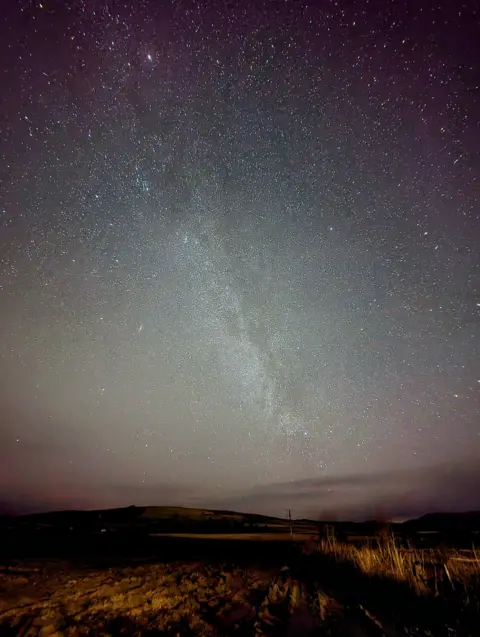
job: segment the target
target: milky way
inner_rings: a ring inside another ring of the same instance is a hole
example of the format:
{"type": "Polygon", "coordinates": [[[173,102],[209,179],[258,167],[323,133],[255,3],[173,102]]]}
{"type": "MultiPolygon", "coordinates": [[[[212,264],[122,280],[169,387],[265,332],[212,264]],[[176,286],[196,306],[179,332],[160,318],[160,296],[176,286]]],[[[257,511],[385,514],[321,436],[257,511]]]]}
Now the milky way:
{"type": "Polygon", "coordinates": [[[370,3],[296,3],[145,2],[124,4],[97,0],[45,3],[12,2],[0,30],[1,109],[0,114],[0,372],[1,376],[0,497],[35,506],[102,506],[150,500],[215,503],[216,497],[266,484],[376,471],[415,469],[446,461],[463,462],[479,449],[480,375],[480,160],[480,76],[475,56],[478,16],[465,5],[433,9],[427,2],[370,3]]]}

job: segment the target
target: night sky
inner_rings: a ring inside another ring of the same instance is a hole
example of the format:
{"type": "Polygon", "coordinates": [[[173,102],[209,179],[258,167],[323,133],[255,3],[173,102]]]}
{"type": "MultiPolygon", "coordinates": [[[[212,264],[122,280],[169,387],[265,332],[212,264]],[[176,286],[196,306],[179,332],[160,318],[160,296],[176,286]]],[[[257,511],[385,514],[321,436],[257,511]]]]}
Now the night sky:
{"type": "Polygon", "coordinates": [[[390,503],[393,514],[480,506],[476,465],[480,452],[480,17],[476,2],[387,1],[383,2],[215,1],[13,0],[1,3],[0,54],[0,508],[17,510],[154,504],[207,505],[301,515],[324,511],[354,514],[390,503]]]}

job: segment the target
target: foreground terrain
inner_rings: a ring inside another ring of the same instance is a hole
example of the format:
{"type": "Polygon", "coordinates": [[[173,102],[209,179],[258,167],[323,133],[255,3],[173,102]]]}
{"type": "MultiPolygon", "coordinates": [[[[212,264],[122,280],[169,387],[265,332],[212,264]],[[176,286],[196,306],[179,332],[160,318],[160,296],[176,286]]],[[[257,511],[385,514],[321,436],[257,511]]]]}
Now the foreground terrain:
{"type": "Polygon", "coordinates": [[[2,573],[3,593],[0,614],[4,634],[21,635],[51,635],[192,634],[204,635],[237,633],[244,634],[278,634],[279,629],[294,634],[319,624],[328,605],[328,600],[320,596],[316,599],[307,595],[302,585],[280,582],[272,570],[256,569],[249,571],[233,567],[218,568],[198,563],[159,565],[152,564],[102,570],[71,570],[65,565],[41,565],[32,563],[12,567],[2,573]]]}
{"type": "MultiPolygon", "coordinates": [[[[447,568],[451,580],[443,573],[429,573],[435,561],[424,561],[416,576],[399,564],[400,554],[388,557],[372,548],[368,563],[361,564],[366,555],[352,554],[349,546],[312,546],[312,553],[274,543],[280,555],[287,556],[289,568],[271,564],[271,554],[263,564],[259,546],[246,541],[252,552],[252,564],[237,565],[231,561],[208,560],[196,561],[159,561],[145,558],[128,560],[111,557],[106,561],[31,560],[12,560],[0,569],[0,635],[52,637],[94,635],[280,635],[291,636],[324,635],[350,637],[417,635],[477,635],[479,618],[479,562],[472,558],[462,564],[461,570],[453,573],[447,568]]],[[[219,543],[234,555],[233,546],[239,542],[224,540],[219,543]]]]}
{"type": "Polygon", "coordinates": [[[75,522],[74,517],[46,518],[8,522],[0,536],[0,637],[109,635],[294,636],[370,637],[431,636],[466,637],[480,634],[480,555],[474,550],[430,539],[426,548],[421,537],[413,541],[385,529],[373,537],[371,527],[357,527],[353,537],[329,525],[317,529],[304,521],[291,528],[283,521],[271,519],[240,520],[221,512],[218,525],[209,511],[207,525],[197,513],[195,523],[178,517],[166,524],[126,522],[122,512],[111,514],[109,519],[87,524],[75,522]]]}

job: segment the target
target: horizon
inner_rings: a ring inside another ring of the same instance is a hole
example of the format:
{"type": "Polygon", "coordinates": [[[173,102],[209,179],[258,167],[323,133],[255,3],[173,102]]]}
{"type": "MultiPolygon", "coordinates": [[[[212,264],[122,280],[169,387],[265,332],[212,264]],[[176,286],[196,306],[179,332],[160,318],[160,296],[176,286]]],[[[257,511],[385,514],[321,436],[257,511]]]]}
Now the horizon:
{"type": "Polygon", "coordinates": [[[337,524],[366,524],[378,522],[387,522],[391,524],[402,524],[421,520],[425,518],[440,516],[455,517],[459,516],[480,515],[480,510],[472,510],[456,511],[444,510],[432,511],[415,517],[385,518],[381,516],[362,519],[338,518],[321,517],[317,519],[306,517],[286,516],[277,516],[255,513],[239,510],[229,510],[201,507],[193,507],[177,505],[164,505],[158,504],[138,505],[133,504],[125,506],[112,508],[96,508],[92,509],[84,508],[50,509],[26,512],[5,512],[0,509],[0,517],[15,518],[31,517],[54,514],[83,513],[104,513],[135,509],[166,509],[174,511],[201,511],[206,513],[243,515],[247,517],[276,520],[287,522],[300,522],[304,521],[314,524],[322,524],[326,523],[337,524]]]}
{"type": "MultiPolygon", "coordinates": [[[[154,506],[168,508],[202,509],[216,511],[227,511],[284,518],[288,510],[292,510],[294,519],[353,521],[365,521],[382,518],[393,520],[411,520],[430,514],[450,514],[480,511],[480,463],[478,458],[472,457],[469,462],[461,465],[437,465],[418,469],[359,475],[355,474],[258,486],[248,492],[225,494],[207,497],[196,493],[182,503],[171,497],[153,495],[169,490],[166,485],[150,491],[151,501],[137,499],[136,503],[128,500],[129,488],[118,488],[116,500],[102,500],[102,489],[99,485],[95,487],[101,498],[94,502],[69,500],[55,504],[54,500],[37,502],[30,496],[8,501],[5,493],[0,490],[0,514],[9,512],[14,515],[24,515],[62,511],[88,511],[118,509],[131,507],[142,508],[154,506]],[[413,485],[417,486],[415,497],[409,492],[413,485]],[[380,482],[382,486],[380,490],[373,488],[374,484],[380,482]],[[165,504],[151,504],[163,499],[165,504]],[[312,500],[317,503],[314,510],[312,500]],[[359,490],[363,486],[363,496],[359,490]]],[[[77,485],[77,491],[81,492],[82,488],[77,485]]]]}

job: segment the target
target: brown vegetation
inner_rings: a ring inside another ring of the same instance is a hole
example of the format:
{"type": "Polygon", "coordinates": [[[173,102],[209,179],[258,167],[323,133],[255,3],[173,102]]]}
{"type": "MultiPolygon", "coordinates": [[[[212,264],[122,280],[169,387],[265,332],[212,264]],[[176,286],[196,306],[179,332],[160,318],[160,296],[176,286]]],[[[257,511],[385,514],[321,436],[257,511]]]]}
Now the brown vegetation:
{"type": "Polygon", "coordinates": [[[461,589],[466,590],[480,584],[480,551],[473,549],[471,551],[441,548],[431,549],[420,549],[412,546],[405,548],[399,546],[392,537],[381,536],[380,541],[360,546],[344,542],[338,542],[335,537],[320,540],[318,550],[325,554],[334,556],[337,560],[350,562],[368,575],[389,577],[398,582],[406,582],[419,594],[434,592],[438,593],[440,588],[461,589]]]}

